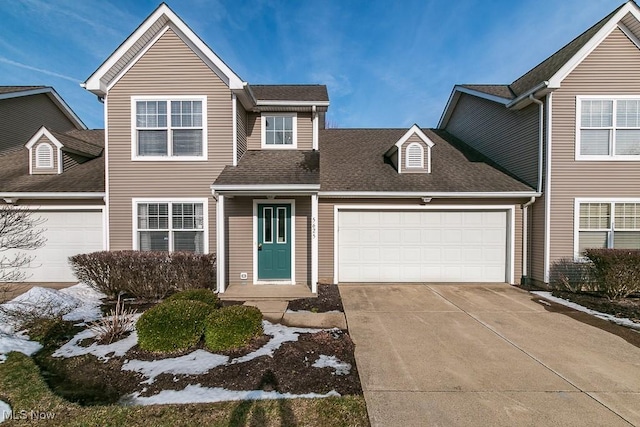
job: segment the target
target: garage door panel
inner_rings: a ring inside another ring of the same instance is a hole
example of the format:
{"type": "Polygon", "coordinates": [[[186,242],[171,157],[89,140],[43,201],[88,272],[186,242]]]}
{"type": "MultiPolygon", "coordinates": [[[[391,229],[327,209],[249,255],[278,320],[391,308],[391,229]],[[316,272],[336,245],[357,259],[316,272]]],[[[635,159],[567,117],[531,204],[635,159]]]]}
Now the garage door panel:
{"type": "Polygon", "coordinates": [[[358,282],[438,282],[442,281],[501,282],[506,280],[507,250],[507,216],[506,211],[339,211],[338,262],[339,280],[345,282],[351,281],[358,282]]]}

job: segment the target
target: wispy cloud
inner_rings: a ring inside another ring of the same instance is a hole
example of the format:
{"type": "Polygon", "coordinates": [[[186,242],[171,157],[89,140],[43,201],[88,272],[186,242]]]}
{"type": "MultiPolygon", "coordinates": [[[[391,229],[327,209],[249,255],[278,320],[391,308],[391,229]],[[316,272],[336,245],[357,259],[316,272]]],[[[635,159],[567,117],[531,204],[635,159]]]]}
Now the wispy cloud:
{"type": "Polygon", "coordinates": [[[62,74],[52,71],[32,66],[5,58],[0,56],[0,62],[17,67],[29,70],[34,71],[47,75],[70,81],[76,83],[78,83],[82,80],[75,78],[62,74]]]}

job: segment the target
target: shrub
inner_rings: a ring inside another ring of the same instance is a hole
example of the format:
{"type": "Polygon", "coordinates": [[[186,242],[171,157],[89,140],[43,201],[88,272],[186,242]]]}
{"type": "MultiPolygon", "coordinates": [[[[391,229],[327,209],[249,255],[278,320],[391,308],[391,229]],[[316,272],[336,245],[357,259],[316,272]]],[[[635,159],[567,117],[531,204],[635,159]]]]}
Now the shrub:
{"type": "Polygon", "coordinates": [[[164,301],[186,300],[203,302],[207,304],[214,308],[219,308],[221,305],[217,295],[213,291],[209,289],[192,289],[188,290],[182,291],[172,295],[164,301]]]}
{"type": "Polygon", "coordinates": [[[576,293],[593,289],[593,277],[592,270],[594,265],[590,262],[577,262],[570,258],[563,258],[551,263],[549,282],[552,289],[576,293]]]}
{"type": "Polygon", "coordinates": [[[237,305],[233,306],[224,307],[211,313],[206,319],[205,336],[205,343],[207,348],[212,351],[226,350],[241,347],[247,344],[253,337],[257,337],[263,334],[262,317],[260,310],[255,307],[249,306],[241,306],[237,305]]]}
{"type": "Polygon", "coordinates": [[[119,295],[115,307],[108,315],[96,321],[89,323],[89,329],[94,332],[98,342],[102,344],[109,344],[118,339],[123,337],[135,329],[135,317],[136,311],[132,309],[125,309],[124,302],[120,300],[119,295]]]}
{"type": "Polygon", "coordinates": [[[602,293],[610,299],[617,299],[626,297],[635,292],[640,292],[640,250],[614,249],[586,249],[585,254],[593,264],[593,274],[598,292],[602,293]]]}
{"type": "Polygon", "coordinates": [[[169,253],[165,252],[121,251],[104,251],[77,255],[68,258],[74,273],[78,280],[109,296],[114,298],[120,293],[125,293],[138,298],[154,300],[161,299],[174,292],[188,289],[207,288],[215,288],[216,258],[214,254],[198,254],[183,252],[169,253]]]}
{"type": "Polygon", "coordinates": [[[185,350],[197,344],[203,337],[205,325],[205,320],[214,308],[200,301],[182,300],[176,300],[162,303],[148,310],[141,316],[136,325],[138,333],[138,343],[141,349],[157,352],[169,352],[185,350]]]}

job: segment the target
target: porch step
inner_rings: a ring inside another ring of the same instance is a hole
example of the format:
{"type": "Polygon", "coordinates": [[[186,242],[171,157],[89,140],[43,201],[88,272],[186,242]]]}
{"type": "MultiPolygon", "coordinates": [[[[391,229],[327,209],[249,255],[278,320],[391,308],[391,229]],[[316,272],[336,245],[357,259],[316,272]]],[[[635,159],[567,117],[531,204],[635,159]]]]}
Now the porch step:
{"type": "Polygon", "coordinates": [[[317,297],[317,294],[313,294],[309,288],[305,285],[241,285],[235,284],[228,287],[225,292],[218,295],[221,300],[250,301],[287,301],[304,298],[310,298],[317,297]]]}

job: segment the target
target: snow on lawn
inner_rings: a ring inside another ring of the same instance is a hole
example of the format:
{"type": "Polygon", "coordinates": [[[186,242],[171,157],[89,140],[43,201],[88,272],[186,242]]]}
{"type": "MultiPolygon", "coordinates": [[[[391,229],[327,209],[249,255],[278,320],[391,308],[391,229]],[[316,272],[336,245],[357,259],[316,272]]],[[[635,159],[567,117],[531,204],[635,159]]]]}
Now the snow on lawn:
{"type": "Polygon", "coordinates": [[[152,361],[131,360],[124,363],[121,370],[138,372],[148,378],[140,384],[152,384],[158,375],[165,373],[191,375],[203,374],[216,367],[228,364],[229,357],[210,353],[204,350],[197,350],[181,357],[163,359],[152,361]]]}
{"type": "Polygon", "coordinates": [[[531,293],[557,303],[594,316],[606,320],[610,321],[623,326],[629,327],[633,329],[640,330],[640,324],[633,321],[627,318],[621,318],[594,310],[564,299],[553,296],[551,292],[541,291],[532,291],[531,293]]]}
{"type": "Polygon", "coordinates": [[[28,356],[29,356],[40,350],[43,347],[39,343],[29,340],[28,336],[21,334],[6,334],[0,333],[0,363],[3,363],[6,359],[6,354],[13,351],[20,352],[28,356]]]}
{"type": "Polygon", "coordinates": [[[335,369],[334,375],[348,375],[351,369],[351,364],[339,360],[336,356],[332,355],[320,355],[318,359],[311,366],[319,368],[329,367],[335,369]]]}
{"type": "Polygon", "coordinates": [[[0,423],[10,418],[11,418],[11,407],[5,402],[0,400],[0,423]]]}
{"type": "Polygon", "coordinates": [[[139,393],[134,393],[124,397],[121,402],[126,405],[178,404],[187,403],[209,403],[227,401],[254,400],[277,399],[308,398],[324,398],[334,396],[340,396],[340,394],[333,390],[325,394],[310,393],[297,395],[289,393],[281,393],[273,391],[264,391],[260,390],[244,391],[229,390],[221,388],[207,388],[197,384],[187,386],[182,390],[165,390],[155,395],[148,397],[141,397],[139,393]]]}
{"type": "Polygon", "coordinates": [[[77,334],[68,342],[52,353],[52,357],[62,357],[66,358],[88,354],[93,355],[106,362],[112,357],[123,357],[131,348],[137,344],[137,332],[133,331],[129,336],[125,338],[110,344],[100,344],[94,341],[90,346],[84,347],[78,344],[83,340],[95,337],[95,332],[89,329],[87,329],[77,334]]]}

